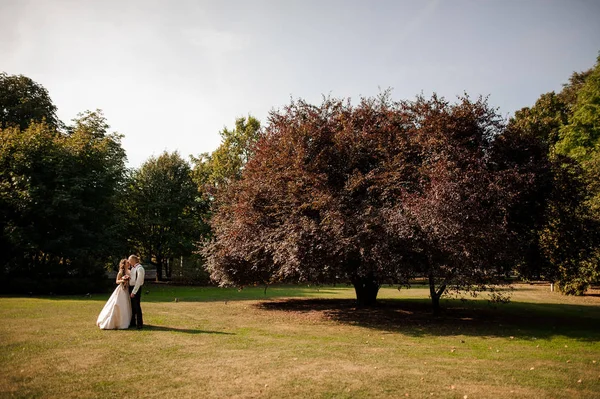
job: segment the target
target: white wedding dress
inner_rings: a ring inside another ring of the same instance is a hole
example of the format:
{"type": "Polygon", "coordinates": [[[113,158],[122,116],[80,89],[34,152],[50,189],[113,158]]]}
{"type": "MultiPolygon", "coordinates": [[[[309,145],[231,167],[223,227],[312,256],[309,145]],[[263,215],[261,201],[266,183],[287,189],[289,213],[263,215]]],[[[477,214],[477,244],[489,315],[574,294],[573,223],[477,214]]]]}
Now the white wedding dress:
{"type": "Polygon", "coordinates": [[[101,329],[128,329],[131,320],[132,312],[129,291],[126,284],[119,284],[108,300],[97,319],[97,326],[101,329]]]}

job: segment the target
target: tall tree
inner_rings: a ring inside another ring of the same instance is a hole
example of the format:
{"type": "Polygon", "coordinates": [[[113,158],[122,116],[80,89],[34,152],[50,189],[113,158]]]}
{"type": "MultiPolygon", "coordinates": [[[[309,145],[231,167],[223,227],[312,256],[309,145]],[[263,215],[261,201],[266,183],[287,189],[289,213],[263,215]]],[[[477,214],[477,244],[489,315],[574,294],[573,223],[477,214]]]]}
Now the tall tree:
{"type": "MultiPolygon", "coordinates": [[[[539,178],[527,189],[532,195],[522,199],[510,219],[522,226],[528,225],[529,229],[523,229],[522,234],[529,237],[529,255],[519,264],[518,271],[525,277],[546,278],[556,282],[564,293],[583,293],[591,281],[597,278],[600,240],[597,233],[600,220],[600,185],[600,158],[599,154],[600,120],[600,61],[595,67],[587,71],[573,74],[560,93],[547,93],[541,96],[533,107],[518,111],[510,124],[530,140],[538,139],[545,149],[542,155],[530,158],[529,167],[539,178]],[[536,203],[535,209],[526,204],[536,203]]],[[[515,147],[511,153],[520,153],[515,147]]]]}
{"type": "Polygon", "coordinates": [[[23,130],[27,128],[32,121],[37,122],[44,120],[51,127],[57,127],[59,123],[56,114],[56,107],[52,102],[47,90],[42,86],[26,76],[20,75],[8,75],[3,72],[0,75],[0,129],[5,129],[9,127],[17,127],[23,130]]]}
{"type": "Polygon", "coordinates": [[[127,202],[130,224],[130,241],[143,257],[155,264],[157,269],[157,280],[163,280],[163,269],[166,273],[166,277],[171,277],[170,262],[174,257],[189,255],[196,247],[201,235],[203,226],[200,216],[204,213],[206,204],[198,196],[198,191],[191,175],[191,167],[177,152],[171,153],[165,152],[156,158],[152,157],[133,173],[130,184],[127,202]]]}
{"type": "Polygon", "coordinates": [[[579,83],[574,104],[569,115],[568,123],[561,128],[560,135],[560,139],[556,147],[558,152],[567,155],[576,160],[582,162],[590,160],[594,155],[600,151],[600,57],[599,55],[596,65],[585,75],[579,83]]]}
{"type": "Polygon", "coordinates": [[[219,133],[221,137],[221,142],[218,148],[214,152],[201,154],[198,158],[193,158],[194,166],[194,178],[198,185],[202,187],[202,191],[206,190],[210,195],[214,195],[217,189],[231,182],[239,179],[245,165],[252,156],[254,150],[254,146],[261,134],[261,129],[260,122],[252,116],[236,118],[234,130],[230,130],[226,127],[219,133]]]}
{"type": "MultiPolygon", "coordinates": [[[[7,281],[29,278],[28,283],[34,281],[40,282],[77,277],[81,279],[102,276],[105,261],[116,250],[118,229],[118,198],[122,188],[125,154],[121,147],[119,135],[108,133],[108,126],[100,112],[89,112],[78,118],[68,134],[59,132],[46,123],[33,123],[25,131],[15,127],[0,130],[0,200],[2,204],[2,235],[10,250],[1,253],[7,281]]],[[[56,292],[60,287],[48,290],[56,292]]]]}
{"type": "Polygon", "coordinates": [[[498,117],[482,100],[473,103],[466,99],[453,106],[438,98],[398,103],[391,102],[386,94],[377,99],[365,99],[356,107],[345,101],[327,99],[319,107],[297,100],[280,112],[272,112],[265,134],[257,144],[256,153],[246,166],[240,181],[232,183],[218,199],[219,207],[212,224],[216,239],[205,249],[212,277],[221,283],[241,285],[284,281],[349,282],[354,285],[359,305],[374,305],[381,283],[405,283],[417,273],[431,278],[433,303],[437,310],[439,296],[448,288],[466,288],[491,282],[509,256],[504,215],[512,197],[513,181],[519,177],[514,170],[496,171],[487,164],[486,148],[503,129],[498,117]]]}
{"type": "MultiPolygon", "coordinates": [[[[583,205],[577,211],[581,225],[578,247],[579,252],[578,261],[573,273],[569,273],[572,281],[566,280],[564,286],[569,293],[581,294],[585,291],[591,282],[596,281],[600,278],[600,150],[600,55],[594,67],[586,73],[577,75],[578,81],[578,90],[574,93],[575,101],[570,113],[568,123],[561,128],[560,139],[556,145],[556,152],[568,156],[576,161],[581,169],[586,190],[583,196],[578,195],[583,205]]],[[[563,262],[561,270],[568,269],[563,262]]]]}
{"type": "Polygon", "coordinates": [[[434,312],[439,312],[439,300],[446,290],[486,290],[494,284],[504,283],[501,278],[513,265],[515,252],[515,237],[507,222],[507,216],[522,188],[530,182],[532,174],[513,165],[499,168],[492,155],[494,144],[501,139],[510,140],[500,115],[481,98],[474,102],[467,98],[461,98],[458,103],[452,104],[435,96],[429,100],[421,98],[407,105],[407,118],[414,127],[411,137],[418,154],[416,165],[419,171],[419,178],[414,191],[402,193],[403,199],[397,208],[397,224],[405,220],[413,227],[406,239],[410,241],[417,253],[421,254],[422,261],[417,270],[428,278],[434,312]]]}

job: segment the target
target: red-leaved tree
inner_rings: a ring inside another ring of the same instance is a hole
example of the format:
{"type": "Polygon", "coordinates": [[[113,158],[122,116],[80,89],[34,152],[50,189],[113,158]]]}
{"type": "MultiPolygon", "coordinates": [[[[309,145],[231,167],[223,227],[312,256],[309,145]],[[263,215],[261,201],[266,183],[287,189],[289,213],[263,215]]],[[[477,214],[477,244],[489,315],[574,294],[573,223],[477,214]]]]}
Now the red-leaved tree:
{"type": "Polygon", "coordinates": [[[286,281],[323,283],[350,282],[355,287],[358,304],[364,306],[374,305],[382,283],[405,284],[418,274],[429,278],[434,306],[438,309],[439,297],[447,288],[468,289],[490,283],[509,262],[511,234],[506,225],[506,209],[526,176],[511,168],[497,168],[490,160],[490,145],[505,129],[497,115],[483,100],[463,99],[456,105],[435,97],[408,102],[394,102],[385,94],[375,99],[363,99],[356,107],[343,100],[325,99],[319,107],[300,100],[271,115],[265,134],[257,144],[254,156],[244,169],[241,180],[230,185],[219,197],[219,210],[212,220],[214,239],[205,249],[212,278],[223,285],[267,284],[286,281]]]}

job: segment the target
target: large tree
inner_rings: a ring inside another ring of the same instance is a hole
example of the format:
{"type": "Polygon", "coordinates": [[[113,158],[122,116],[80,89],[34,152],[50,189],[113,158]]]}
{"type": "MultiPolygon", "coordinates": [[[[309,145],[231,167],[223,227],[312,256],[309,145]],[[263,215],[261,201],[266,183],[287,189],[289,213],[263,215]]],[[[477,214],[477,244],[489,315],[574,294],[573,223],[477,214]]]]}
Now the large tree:
{"type": "Polygon", "coordinates": [[[212,197],[218,189],[240,178],[244,166],[253,155],[254,147],[262,132],[259,120],[251,116],[237,118],[235,122],[235,128],[231,130],[226,127],[218,133],[221,137],[221,142],[218,148],[211,153],[203,153],[197,158],[193,157],[194,168],[193,172],[194,178],[201,191],[212,197]]]}
{"type": "Polygon", "coordinates": [[[189,255],[196,249],[196,245],[202,235],[203,227],[201,216],[205,211],[206,203],[199,198],[197,187],[192,179],[190,166],[177,152],[171,153],[166,152],[157,157],[151,157],[137,170],[133,172],[127,196],[128,219],[130,223],[129,233],[131,245],[146,259],[154,264],[157,270],[157,280],[162,280],[164,270],[167,278],[171,278],[171,260],[176,257],[189,255]]]}
{"type": "Polygon", "coordinates": [[[587,161],[594,157],[596,153],[600,152],[600,55],[596,65],[584,75],[576,88],[574,102],[571,107],[568,116],[568,122],[561,127],[560,132],[559,140],[557,144],[557,151],[569,156],[578,161],[583,162],[587,161]]]}
{"type": "Polygon", "coordinates": [[[414,102],[405,104],[407,120],[412,127],[409,135],[417,154],[415,165],[418,171],[418,179],[413,190],[406,190],[400,193],[402,200],[394,209],[393,221],[395,225],[405,224],[412,227],[405,238],[422,259],[416,270],[428,278],[434,312],[439,312],[439,300],[446,290],[486,290],[494,285],[503,283],[502,277],[513,265],[518,246],[518,240],[508,223],[507,216],[524,187],[528,185],[533,177],[530,172],[519,168],[520,164],[499,166],[493,154],[496,142],[511,140],[500,116],[481,98],[474,102],[467,98],[461,98],[455,105],[434,96],[430,101],[420,97],[414,102]]]}
{"type": "Polygon", "coordinates": [[[120,224],[118,203],[123,181],[125,154],[121,146],[119,135],[109,133],[104,117],[98,112],[89,112],[81,115],[67,133],[60,132],[46,123],[32,123],[25,131],[15,127],[0,130],[0,194],[2,226],[2,238],[7,247],[1,254],[4,273],[7,281],[23,281],[23,287],[13,283],[12,289],[27,289],[26,285],[33,282],[44,285],[44,281],[55,281],[59,286],[47,289],[54,292],[70,288],[60,286],[60,280],[76,277],[85,285],[85,278],[102,276],[105,262],[116,251],[120,224]]]}
{"type": "Polygon", "coordinates": [[[580,169],[575,178],[582,181],[585,191],[577,193],[575,198],[579,199],[578,206],[572,213],[580,227],[577,231],[578,235],[570,234],[568,238],[576,255],[568,258],[576,264],[560,263],[561,279],[563,283],[563,290],[569,293],[581,294],[585,291],[591,282],[597,281],[600,276],[600,98],[600,55],[594,67],[585,73],[573,75],[579,77],[577,89],[574,93],[574,102],[569,115],[568,123],[560,129],[560,138],[556,145],[556,152],[572,158],[580,169]]]}
{"type": "Polygon", "coordinates": [[[37,122],[44,120],[51,127],[57,127],[59,123],[56,114],[56,108],[45,88],[28,77],[21,75],[8,75],[2,72],[0,75],[0,129],[5,129],[9,127],[18,127],[22,130],[26,129],[32,121],[37,122]]]}
{"type": "Polygon", "coordinates": [[[466,288],[491,282],[507,263],[508,236],[504,216],[520,175],[513,169],[496,170],[487,162],[489,143],[504,130],[498,117],[483,100],[472,102],[466,98],[454,106],[437,97],[394,104],[386,94],[377,99],[365,99],[356,107],[345,101],[327,99],[319,107],[300,101],[293,102],[282,111],[272,113],[264,137],[258,142],[255,155],[246,166],[240,181],[232,184],[220,195],[218,211],[212,222],[215,239],[205,250],[213,278],[223,284],[268,284],[281,281],[349,282],[354,285],[359,305],[374,305],[381,283],[405,284],[414,274],[427,275],[432,285],[432,301],[437,310],[439,297],[447,287],[466,288]]]}
{"type": "MultiPolygon", "coordinates": [[[[600,61],[595,67],[587,71],[573,74],[561,92],[543,94],[531,108],[524,108],[516,113],[509,123],[521,136],[510,144],[538,141],[536,156],[529,159],[527,168],[536,173],[537,180],[525,190],[530,194],[523,197],[512,213],[511,221],[521,227],[520,233],[528,239],[520,241],[528,245],[527,255],[519,264],[517,269],[522,276],[529,278],[545,278],[556,282],[564,293],[583,293],[591,281],[597,278],[600,240],[598,236],[600,217],[600,185],[600,154],[599,140],[600,124],[600,61]]],[[[505,151],[507,159],[523,152],[517,147],[505,151]]]]}

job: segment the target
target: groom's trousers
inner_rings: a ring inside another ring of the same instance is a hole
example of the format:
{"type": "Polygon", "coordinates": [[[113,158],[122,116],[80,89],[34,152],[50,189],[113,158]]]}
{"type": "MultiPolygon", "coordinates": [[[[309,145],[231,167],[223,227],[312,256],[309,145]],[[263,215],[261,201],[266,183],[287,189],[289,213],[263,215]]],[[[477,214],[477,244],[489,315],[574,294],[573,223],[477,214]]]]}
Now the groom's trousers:
{"type": "MultiPolygon", "coordinates": [[[[132,311],[132,315],[130,323],[130,327],[134,327],[141,328],[143,327],[143,319],[141,305],[141,298],[142,290],[140,289],[134,296],[131,300],[132,311]]],[[[133,289],[132,285],[128,288],[131,295],[133,289]]]]}

